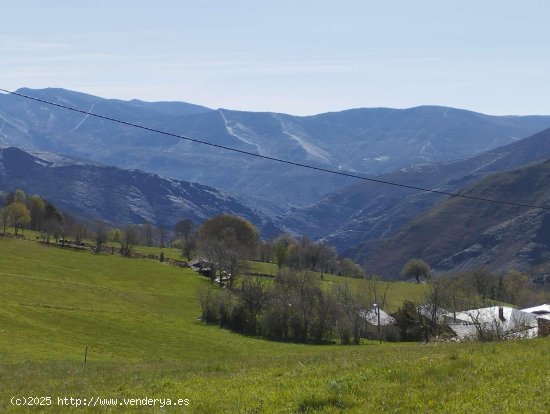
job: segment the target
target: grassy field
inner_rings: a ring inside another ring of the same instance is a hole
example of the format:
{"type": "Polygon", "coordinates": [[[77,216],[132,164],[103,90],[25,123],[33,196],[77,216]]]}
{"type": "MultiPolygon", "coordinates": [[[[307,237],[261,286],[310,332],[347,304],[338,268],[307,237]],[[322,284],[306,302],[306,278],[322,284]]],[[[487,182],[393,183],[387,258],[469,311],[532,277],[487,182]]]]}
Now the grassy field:
{"type": "MultiPolygon", "coordinates": [[[[18,407],[10,405],[11,396],[53,396],[55,403],[39,412],[78,412],[307,413],[431,412],[436,413],[550,413],[550,343],[549,339],[487,344],[382,344],[367,342],[360,346],[316,346],[274,342],[238,335],[197,321],[200,310],[196,296],[197,289],[209,283],[207,279],[189,270],[176,268],[153,260],[128,258],[46,246],[31,241],[0,238],[0,412],[37,412],[36,407],[18,407]],[[173,408],[123,406],[121,398],[189,398],[189,406],[173,408]],[[78,398],[118,398],[117,406],[108,407],[59,407],[57,397],[78,398]],[[87,364],[82,363],[88,346],[87,364]]],[[[419,293],[415,284],[399,283],[390,287],[390,304],[419,293]]],[[[325,277],[327,283],[336,282],[330,277],[325,277]]]]}

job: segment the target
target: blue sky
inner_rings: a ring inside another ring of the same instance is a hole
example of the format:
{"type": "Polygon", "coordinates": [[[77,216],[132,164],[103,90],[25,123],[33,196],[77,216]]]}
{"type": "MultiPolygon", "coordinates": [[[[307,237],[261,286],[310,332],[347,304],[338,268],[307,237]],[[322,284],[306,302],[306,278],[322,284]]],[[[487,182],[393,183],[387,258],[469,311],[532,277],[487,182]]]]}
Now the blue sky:
{"type": "Polygon", "coordinates": [[[179,1],[60,1],[8,1],[2,3],[0,87],[8,89],[23,87],[62,87],[111,98],[185,101],[217,108],[284,112],[301,115],[359,107],[406,107],[429,104],[459,107],[492,114],[550,114],[550,31],[548,25],[550,2],[529,0],[395,1],[390,0],[288,1],[213,0],[179,1]]]}

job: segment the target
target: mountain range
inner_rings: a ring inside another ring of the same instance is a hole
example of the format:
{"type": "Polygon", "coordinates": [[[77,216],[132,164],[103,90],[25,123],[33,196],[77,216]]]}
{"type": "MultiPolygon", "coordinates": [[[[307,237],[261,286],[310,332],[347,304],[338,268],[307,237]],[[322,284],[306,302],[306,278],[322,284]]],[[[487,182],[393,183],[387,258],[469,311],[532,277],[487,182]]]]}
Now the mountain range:
{"type": "Polygon", "coordinates": [[[513,269],[524,272],[530,272],[550,262],[550,159],[524,167],[491,175],[464,190],[459,194],[540,206],[546,209],[521,207],[507,204],[493,203],[458,197],[451,197],[439,203],[407,224],[394,236],[388,239],[368,242],[355,249],[354,255],[371,271],[390,278],[398,277],[400,269],[409,258],[416,257],[425,260],[438,272],[457,271],[483,267],[499,272],[504,272],[513,269]]]}
{"type": "MultiPolygon", "coordinates": [[[[402,226],[446,197],[439,194],[370,182],[362,182],[331,194],[308,206],[292,209],[282,217],[281,221],[298,233],[306,234],[315,239],[323,238],[342,250],[352,249],[365,242],[394,236],[402,226]]],[[[515,168],[550,158],[550,128],[532,136],[511,144],[497,148],[467,159],[450,162],[418,165],[389,174],[376,177],[377,179],[452,193],[470,185],[490,174],[515,168]]]]}
{"type": "Polygon", "coordinates": [[[152,102],[105,99],[62,89],[24,90],[20,93],[152,128],[272,158],[277,158],[403,185],[395,186],[308,170],[148,131],[14,96],[0,94],[0,190],[11,191],[20,188],[30,193],[39,193],[67,212],[91,219],[102,219],[117,225],[147,221],[168,227],[183,217],[199,222],[216,214],[229,213],[243,216],[259,227],[265,239],[284,231],[328,242],[366,266],[368,271],[395,278],[402,264],[411,257],[424,258],[439,272],[485,266],[500,270],[515,268],[525,271],[543,268],[550,260],[547,254],[549,222],[546,211],[482,203],[404,187],[411,186],[453,193],[461,191],[473,195],[528,204],[548,203],[546,183],[550,162],[550,116],[492,116],[452,108],[427,106],[405,109],[378,108],[353,110],[302,117],[276,113],[257,113],[208,108],[181,102],[152,102]]]}
{"type": "Polygon", "coordinates": [[[187,218],[199,223],[213,216],[226,213],[238,215],[247,219],[257,226],[265,237],[272,237],[280,232],[269,217],[241,203],[233,197],[208,186],[172,179],[161,178],[157,175],[136,170],[126,170],[52,153],[29,153],[14,147],[0,149],[0,190],[9,191],[21,189],[30,194],[39,194],[66,212],[88,219],[101,219],[117,225],[148,222],[170,228],[180,219],[187,218]]]}
{"type": "MultiPolygon", "coordinates": [[[[191,104],[172,102],[150,103],[136,100],[126,101],[107,99],[62,89],[49,88],[40,90],[20,89],[20,93],[130,122],[267,156],[308,163],[321,167],[370,175],[377,175],[418,164],[462,159],[516,141],[550,126],[550,116],[492,116],[445,107],[427,106],[405,109],[378,108],[353,110],[301,117],[284,114],[246,112],[221,109],[215,110],[191,104]]],[[[19,147],[26,150],[55,152],[79,157],[127,169],[139,169],[166,176],[209,185],[239,197],[248,204],[262,209],[272,215],[284,213],[288,208],[315,202],[322,196],[355,183],[350,179],[323,174],[202,145],[114,123],[11,95],[0,95],[0,145],[19,147]]]]}

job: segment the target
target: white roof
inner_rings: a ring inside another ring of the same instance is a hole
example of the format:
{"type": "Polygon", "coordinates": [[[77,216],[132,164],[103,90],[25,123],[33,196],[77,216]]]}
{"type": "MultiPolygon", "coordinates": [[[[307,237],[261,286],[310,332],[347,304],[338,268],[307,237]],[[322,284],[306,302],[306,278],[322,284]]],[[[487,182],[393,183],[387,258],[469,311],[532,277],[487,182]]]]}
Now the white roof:
{"type": "Polygon", "coordinates": [[[425,317],[430,318],[435,315],[436,319],[443,319],[445,316],[452,315],[452,313],[442,308],[432,304],[425,304],[418,306],[418,311],[421,315],[425,317]]]}
{"type": "Polygon", "coordinates": [[[380,311],[380,325],[383,326],[391,325],[395,323],[395,319],[381,309],[374,307],[368,310],[360,310],[358,315],[368,323],[372,325],[378,325],[378,316],[377,312],[380,311]]]}
{"type": "Polygon", "coordinates": [[[456,313],[456,321],[452,315],[447,316],[449,322],[451,322],[451,327],[459,337],[471,336],[474,330],[470,329],[455,329],[457,325],[479,325],[489,329],[496,328],[503,333],[521,331],[526,330],[526,336],[532,336],[536,335],[537,321],[537,315],[525,312],[506,306],[495,306],[470,310],[456,313]],[[502,308],[502,315],[504,320],[501,319],[500,308],[502,308]]]}
{"type": "MultiPolygon", "coordinates": [[[[452,318],[456,318],[457,322],[473,323],[474,322],[485,323],[494,321],[499,319],[499,306],[493,306],[491,307],[481,308],[477,309],[473,309],[461,312],[457,312],[452,318]]],[[[502,310],[505,320],[510,320],[515,309],[506,306],[502,306],[502,310]]]]}
{"type": "Polygon", "coordinates": [[[522,309],[523,313],[524,312],[532,313],[543,314],[547,313],[550,314],[550,304],[545,304],[525,309],[522,309]]]}

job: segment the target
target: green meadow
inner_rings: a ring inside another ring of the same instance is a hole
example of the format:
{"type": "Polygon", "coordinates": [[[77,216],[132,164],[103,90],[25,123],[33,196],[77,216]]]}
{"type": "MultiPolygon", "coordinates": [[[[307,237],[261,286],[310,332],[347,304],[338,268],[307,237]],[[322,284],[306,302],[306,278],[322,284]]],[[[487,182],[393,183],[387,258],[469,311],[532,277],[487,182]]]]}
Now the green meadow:
{"type": "MultiPolygon", "coordinates": [[[[365,342],[358,346],[292,344],[242,336],[198,321],[200,310],[196,290],[209,284],[208,279],[188,269],[181,269],[151,259],[134,259],[49,246],[30,240],[0,239],[0,413],[41,412],[251,413],[550,413],[550,339],[494,343],[442,343],[434,344],[365,342]],[[185,407],[123,405],[122,398],[152,398],[189,399],[185,407]],[[118,399],[115,406],[57,406],[57,397],[118,399]],[[53,396],[52,406],[12,406],[10,400],[14,397],[53,396]]],[[[390,312],[405,299],[416,299],[422,295],[422,286],[400,282],[388,287],[388,305],[390,312]]],[[[365,281],[324,275],[327,284],[345,281],[358,288],[365,281]]]]}

